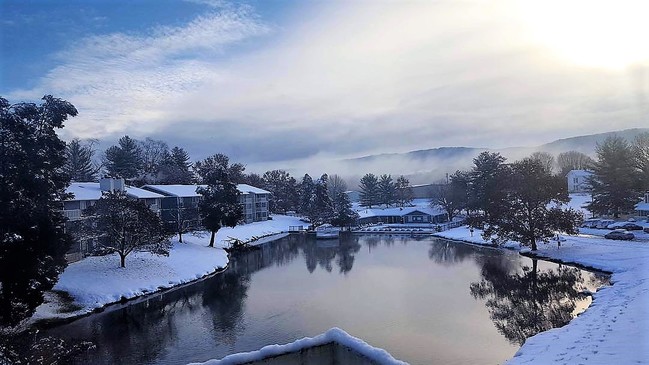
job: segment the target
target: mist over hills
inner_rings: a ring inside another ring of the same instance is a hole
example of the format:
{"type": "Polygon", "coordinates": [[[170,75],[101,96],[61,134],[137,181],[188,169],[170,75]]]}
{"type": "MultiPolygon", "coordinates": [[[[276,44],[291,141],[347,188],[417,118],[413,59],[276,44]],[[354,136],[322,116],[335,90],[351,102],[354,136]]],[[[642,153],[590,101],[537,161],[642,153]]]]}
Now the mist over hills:
{"type": "Polygon", "coordinates": [[[579,136],[561,139],[537,146],[521,147],[513,147],[500,149],[465,147],[443,147],[400,153],[390,153],[366,156],[339,161],[337,168],[341,172],[331,171],[341,175],[350,182],[352,187],[364,173],[403,175],[409,178],[412,184],[421,184],[437,182],[445,178],[446,173],[452,173],[457,170],[467,169],[471,167],[473,158],[483,151],[498,152],[511,161],[517,160],[537,151],[552,153],[555,157],[560,153],[575,150],[595,158],[596,143],[600,143],[610,136],[616,135],[631,141],[640,133],[649,132],[649,128],[636,128],[625,130],[579,136]]]}

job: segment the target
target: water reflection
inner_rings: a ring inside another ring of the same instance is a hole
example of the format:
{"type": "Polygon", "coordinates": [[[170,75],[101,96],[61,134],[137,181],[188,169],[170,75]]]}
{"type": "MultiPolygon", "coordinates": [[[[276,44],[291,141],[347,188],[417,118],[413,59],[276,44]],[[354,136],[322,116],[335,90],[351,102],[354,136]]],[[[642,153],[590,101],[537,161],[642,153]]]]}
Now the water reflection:
{"type": "Polygon", "coordinates": [[[489,311],[492,320],[498,331],[511,342],[522,346],[527,338],[540,332],[565,325],[573,318],[578,304],[587,298],[584,292],[587,288],[588,283],[582,275],[582,271],[576,268],[560,265],[555,269],[539,270],[537,259],[532,259],[532,266],[522,266],[519,270],[512,272],[505,267],[489,262],[485,262],[481,271],[482,281],[471,283],[470,291],[474,298],[486,300],[485,304],[489,311]]]}
{"type": "Polygon", "coordinates": [[[120,309],[97,314],[44,332],[50,335],[69,339],[93,341],[96,349],[76,359],[76,364],[176,364],[221,357],[234,352],[254,350],[271,343],[285,343],[306,335],[312,336],[334,326],[339,326],[377,346],[384,347],[396,356],[412,363],[498,363],[511,356],[516,348],[498,335],[497,330],[513,343],[522,343],[526,337],[569,320],[585,277],[580,270],[532,261],[512,253],[432,239],[428,237],[349,235],[337,240],[319,241],[312,237],[296,235],[263,246],[258,250],[233,256],[229,268],[224,272],[204,281],[148,298],[141,302],[120,309]],[[481,300],[485,300],[491,320],[485,311],[481,300]],[[482,346],[490,349],[471,353],[482,346]]]}

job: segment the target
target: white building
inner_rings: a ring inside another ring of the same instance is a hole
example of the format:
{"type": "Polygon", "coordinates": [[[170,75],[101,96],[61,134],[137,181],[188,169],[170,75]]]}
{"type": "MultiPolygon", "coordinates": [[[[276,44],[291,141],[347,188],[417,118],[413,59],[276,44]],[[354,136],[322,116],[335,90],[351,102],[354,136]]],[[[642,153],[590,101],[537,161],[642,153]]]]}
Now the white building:
{"type": "Polygon", "coordinates": [[[592,171],[582,170],[572,170],[566,175],[568,187],[568,193],[578,193],[589,192],[591,188],[590,179],[593,175],[592,171]]]}
{"type": "MultiPolygon", "coordinates": [[[[183,209],[196,209],[201,195],[195,191],[200,187],[205,187],[205,185],[145,185],[143,188],[163,195],[162,204],[162,215],[163,221],[172,220],[180,206],[183,209]]],[[[269,205],[268,207],[271,192],[245,184],[238,184],[237,188],[241,194],[239,199],[243,209],[245,223],[267,220],[269,215],[269,205]]]]}
{"type": "Polygon", "coordinates": [[[649,192],[645,192],[644,196],[642,200],[642,201],[637,204],[636,203],[635,209],[637,213],[638,216],[647,217],[649,217],[649,192]]]}
{"type": "MultiPolygon", "coordinates": [[[[152,211],[159,213],[160,205],[161,200],[164,196],[151,191],[125,185],[124,180],[120,178],[102,178],[99,183],[93,182],[71,182],[65,192],[72,195],[72,197],[62,202],[62,208],[64,216],[69,219],[66,228],[75,223],[73,222],[81,219],[83,210],[95,204],[102,196],[103,192],[114,191],[124,191],[128,197],[144,201],[152,211]]],[[[90,242],[79,240],[68,252],[67,257],[68,261],[75,261],[80,259],[91,250],[90,242]]]]}

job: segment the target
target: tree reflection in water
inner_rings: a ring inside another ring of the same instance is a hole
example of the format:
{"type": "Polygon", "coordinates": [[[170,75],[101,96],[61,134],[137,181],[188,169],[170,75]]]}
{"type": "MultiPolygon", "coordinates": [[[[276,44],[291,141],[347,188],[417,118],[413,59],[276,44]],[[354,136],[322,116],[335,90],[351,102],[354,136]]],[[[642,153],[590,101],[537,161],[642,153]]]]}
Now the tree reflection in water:
{"type": "Polygon", "coordinates": [[[470,292],[475,299],[485,300],[491,319],[498,330],[502,334],[513,344],[522,345],[527,338],[541,332],[567,324],[572,318],[578,301],[585,298],[584,289],[584,280],[579,269],[560,265],[556,270],[549,270],[539,271],[537,267],[537,260],[532,258],[532,267],[524,266],[519,270],[512,272],[500,265],[489,262],[484,263],[481,271],[482,281],[470,283],[470,292]]]}
{"type": "Polygon", "coordinates": [[[355,254],[360,250],[359,237],[351,234],[346,234],[335,240],[316,240],[311,237],[303,237],[303,243],[302,248],[307,270],[312,274],[318,266],[328,272],[332,272],[334,258],[339,269],[339,273],[346,274],[352,270],[355,258],[355,254]]]}

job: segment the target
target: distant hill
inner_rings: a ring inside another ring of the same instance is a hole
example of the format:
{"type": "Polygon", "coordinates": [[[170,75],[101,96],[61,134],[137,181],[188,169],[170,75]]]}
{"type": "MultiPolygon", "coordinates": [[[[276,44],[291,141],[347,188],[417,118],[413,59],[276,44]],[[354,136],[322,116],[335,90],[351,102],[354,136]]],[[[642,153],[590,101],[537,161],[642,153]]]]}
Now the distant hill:
{"type": "Polygon", "coordinates": [[[445,173],[452,173],[457,170],[467,169],[471,167],[473,158],[483,151],[499,152],[511,161],[527,156],[536,151],[548,152],[556,156],[560,153],[572,150],[578,151],[594,157],[596,145],[611,135],[617,135],[631,141],[640,133],[649,132],[649,128],[630,129],[561,139],[538,146],[522,147],[515,147],[500,149],[461,147],[443,147],[413,151],[405,153],[393,153],[373,155],[339,161],[340,175],[344,176],[353,187],[363,174],[370,172],[397,175],[406,175],[414,185],[435,182],[445,179],[445,173]]]}

